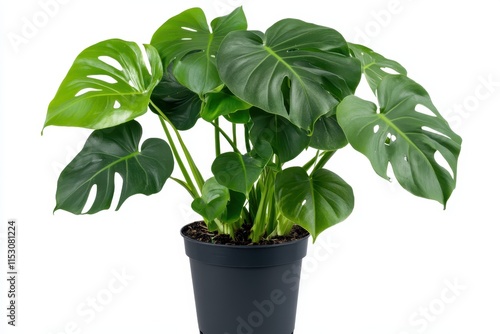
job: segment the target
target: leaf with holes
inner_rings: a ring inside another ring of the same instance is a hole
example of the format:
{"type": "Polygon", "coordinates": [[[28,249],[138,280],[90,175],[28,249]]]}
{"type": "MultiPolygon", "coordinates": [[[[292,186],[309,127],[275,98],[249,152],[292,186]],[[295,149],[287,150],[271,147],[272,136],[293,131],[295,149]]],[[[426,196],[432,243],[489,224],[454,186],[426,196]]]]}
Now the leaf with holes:
{"type": "Polygon", "coordinates": [[[375,92],[382,79],[387,75],[396,74],[406,75],[407,73],[406,69],[396,61],[385,58],[385,57],[362,45],[349,43],[349,47],[354,57],[355,57],[361,61],[362,68],[368,83],[373,92],[375,92]]]}
{"type": "Polygon", "coordinates": [[[275,191],[277,204],[280,211],[286,218],[306,229],[314,239],[324,230],[346,219],[352,213],[354,206],[354,197],[352,189],[344,180],[334,173],[325,169],[320,169],[315,171],[309,176],[303,168],[299,167],[292,167],[279,172],[276,178],[275,191]]]}
{"type": "Polygon", "coordinates": [[[229,15],[214,19],[211,23],[212,32],[208,24],[204,12],[199,8],[191,8],[168,20],[156,31],[150,43],[158,49],[165,68],[174,61],[174,75],[180,83],[198,94],[202,95],[215,89],[222,84],[215,65],[215,58],[221,42],[229,32],[237,30],[245,30],[247,26],[246,18],[241,8],[237,8],[229,15]]]}
{"type": "Polygon", "coordinates": [[[155,48],[149,45],[144,45],[144,51],[136,43],[115,39],[98,43],[84,50],[76,59],[49,106],[44,127],[51,125],[85,127],[83,128],[100,129],[115,126],[129,121],[143,114],[147,111],[149,100],[153,89],[161,79],[163,71],[160,58],[155,48]]]}
{"type": "Polygon", "coordinates": [[[61,173],[58,181],[56,199],[57,203],[54,211],[60,209],[76,214],[81,214],[89,197],[92,187],[96,185],[96,196],[91,207],[86,213],[92,214],[102,210],[109,209],[113,198],[115,186],[114,181],[116,172],[123,178],[123,185],[117,207],[117,211],[126,199],[135,194],[142,194],[149,195],[159,192],[172,172],[174,164],[171,149],[165,141],[155,138],[147,139],[142,145],[139,152],[139,144],[142,134],[142,128],[135,120],[112,128],[97,130],[91,134],[80,153],[75,157],[61,173]]]}
{"type": "Polygon", "coordinates": [[[415,195],[430,199],[436,200],[445,205],[456,185],[457,162],[461,146],[461,138],[453,132],[446,121],[438,112],[427,93],[419,84],[404,76],[387,76],[382,81],[377,89],[380,111],[379,113],[375,104],[353,96],[348,97],[341,102],[337,109],[337,115],[340,125],[344,130],[350,144],[356,149],[368,157],[374,169],[381,177],[388,178],[387,169],[390,162],[396,178],[403,187],[415,195]]]}
{"type": "MultiPolygon", "coordinates": [[[[151,96],[151,100],[154,105],[161,110],[161,111],[178,130],[187,130],[192,128],[196,123],[199,118],[202,105],[202,101],[198,95],[180,84],[175,78],[172,72],[172,65],[168,69],[164,74],[162,79],[159,84],[155,87],[151,96]]],[[[152,107],[152,112],[157,113],[156,108],[152,107]]]]}
{"type": "Polygon", "coordinates": [[[217,64],[221,78],[231,91],[241,99],[269,113],[276,114],[287,119],[296,126],[312,132],[315,121],[332,110],[342,98],[353,93],[359,82],[361,74],[360,62],[350,56],[347,44],[342,36],[335,30],[293,19],[285,19],[276,23],[267,30],[265,34],[253,31],[238,31],[230,33],[221,44],[217,58],[217,64]]]}

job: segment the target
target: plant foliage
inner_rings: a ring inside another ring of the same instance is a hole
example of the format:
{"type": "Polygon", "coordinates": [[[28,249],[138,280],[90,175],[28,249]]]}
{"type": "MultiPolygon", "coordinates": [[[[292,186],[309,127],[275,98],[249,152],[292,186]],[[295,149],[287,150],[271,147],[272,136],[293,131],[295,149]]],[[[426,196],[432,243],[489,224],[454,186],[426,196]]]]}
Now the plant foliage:
{"type": "Polygon", "coordinates": [[[347,43],[343,36],[334,29],[295,19],[281,19],[264,32],[247,30],[247,20],[241,7],[208,23],[201,8],[191,8],[169,19],[154,33],[150,43],[142,45],[117,39],[106,40],[89,47],[78,56],[49,106],[45,125],[72,126],[94,129],[83,149],[61,173],[58,183],[56,208],[77,214],[96,212],[110,208],[114,192],[114,177],[117,173],[124,180],[117,210],[129,196],[140,193],[147,195],[159,192],[169,177],[193,196],[192,209],[203,217],[209,229],[232,235],[245,223],[252,225],[250,238],[254,241],[288,233],[294,224],[302,225],[315,239],[322,231],[346,219],[354,208],[353,189],[339,176],[327,168],[327,163],[336,151],[349,144],[369,159],[376,173],[387,180],[389,165],[402,187],[417,196],[435,200],[445,205],[456,185],[461,139],[442,117],[424,88],[408,77],[406,69],[396,61],[388,59],[365,46],[347,43]],[[205,180],[184,142],[180,131],[196,131],[195,125],[198,121],[209,122],[214,128],[215,155],[211,167],[212,174],[205,180]],[[139,151],[142,128],[136,120],[149,110],[157,115],[168,141],[152,138],[145,140],[139,151]],[[377,105],[354,94],[363,76],[376,96],[377,105]],[[314,156],[304,166],[297,166],[296,158],[307,151],[314,156]],[[96,187],[96,199],[89,198],[92,187],[96,187]],[[172,176],[175,162],[181,175],[172,176]],[[86,213],[82,211],[88,201],[93,201],[86,213]]]}

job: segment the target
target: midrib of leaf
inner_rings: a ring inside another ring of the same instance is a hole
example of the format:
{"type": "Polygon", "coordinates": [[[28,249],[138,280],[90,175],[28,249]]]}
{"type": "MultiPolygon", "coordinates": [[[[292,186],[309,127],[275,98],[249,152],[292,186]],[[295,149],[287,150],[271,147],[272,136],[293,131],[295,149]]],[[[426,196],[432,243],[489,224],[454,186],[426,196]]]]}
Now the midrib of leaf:
{"type": "Polygon", "coordinates": [[[369,69],[371,69],[369,68],[377,63],[374,61],[370,63],[363,66],[363,71],[365,72],[369,69]]]}
{"type": "Polygon", "coordinates": [[[425,155],[413,141],[402,131],[388,118],[384,115],[384,114],[380,113],[376,115],[383,120],[389,127],[393,129],[402,137],[415,149],[421,154],[425,157],[427,157],[425,155]]]}
{"type": "MultiPolygon", "coordinates": [[[[388,118],[384,115],[384,114],[380,113],[376,115],[383,120],[387,125],[393,129],[411,145],[420,155],[424,157],[424,159],[428,165],[429,165],[432,170],[435,170],[432,164],[427,157],[423,151],[419,149],[419,147],[403,132],[388,118]]],[[[396,106],[389,111],[389,112],[393,110],[398,106],[396,104],[396,106]]],[[[436,174],[436,178],[439,184],[441,184],[438,179],[436,174]]],[[[402,103],[404,102],[400,102],[398,105],[402,103]]]]}
{"type": "Polygon", "coordinates": [[[264,49],[271,55],[274,57],[282,64],[288,69],[292,72],[292,73],[297,79],[300,82],[301,86],[305,88],[306,86],[301,77],[287,62],[272,49],[268,46],[264,45],[264,49]]]}
{"type": "Polygon", "coordinates": [[[214,35],[215,34],[211,33],[209,35],[208,44],[207,42],[206,57],[207,65],[205,71],[205,80],[204,85],[205,87],[208,81],[209,71],[210,60],[211,52],[211,48],[214,37],[214,35]]]}

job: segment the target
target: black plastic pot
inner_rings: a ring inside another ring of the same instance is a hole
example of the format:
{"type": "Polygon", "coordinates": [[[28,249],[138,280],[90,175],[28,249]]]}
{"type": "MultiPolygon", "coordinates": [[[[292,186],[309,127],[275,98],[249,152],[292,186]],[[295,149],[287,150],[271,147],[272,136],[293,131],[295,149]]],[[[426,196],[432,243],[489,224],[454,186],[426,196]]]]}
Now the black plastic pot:
{"type": "Polygon", "coordinates": [[[185,226],[181,231],[184,240],[186,253],[190,260],[196,307],[200,334],[292,334],[294,330],[302,259],[307,253],[308,237],[295,241],[277,245],[249,246],[235,246],[211,244],[197,241],[184,235],[185,226]]]}

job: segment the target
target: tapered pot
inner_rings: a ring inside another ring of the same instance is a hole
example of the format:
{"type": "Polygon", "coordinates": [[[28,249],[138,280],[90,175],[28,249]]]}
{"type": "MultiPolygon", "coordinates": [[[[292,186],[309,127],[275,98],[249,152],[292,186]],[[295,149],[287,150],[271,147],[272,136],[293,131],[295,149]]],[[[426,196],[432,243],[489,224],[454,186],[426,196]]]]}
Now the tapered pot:
{"type": "Polygon", "coordinates": [[[286,243],[274,245],[240,246],[214,244],[197,241],[184,234],[189,225],[180,230],[184,240],[186,253],[190,261],[197,315],[200,334],[292,334],[294,330],[298,297],[302,259],[307,253],[308,237],[286,243]]]}

